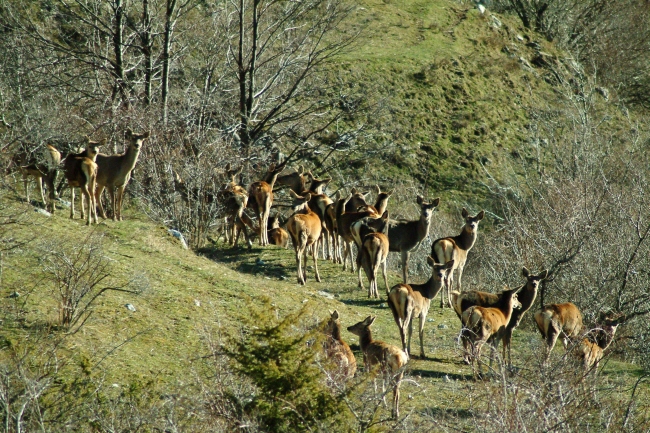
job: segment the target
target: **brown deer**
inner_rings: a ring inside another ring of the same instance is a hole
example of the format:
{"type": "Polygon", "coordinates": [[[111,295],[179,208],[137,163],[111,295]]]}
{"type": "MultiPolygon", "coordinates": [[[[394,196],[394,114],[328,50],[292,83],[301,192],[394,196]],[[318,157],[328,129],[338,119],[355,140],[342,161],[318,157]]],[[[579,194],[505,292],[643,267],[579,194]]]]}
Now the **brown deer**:
{"type": "Polygon", "coordinates": [[[336,212],[337,228],[343,244],[343,269],[347,270],[347,258],[350,258],[351,271],[354,272],[355,268],[353,259],[352,244],[355,240],[351,227],[354,222],[367,217],[374,218],[378,218],[381,216],[376,213],[374,209],[362,211],[361,212],[345,211],[350,200],[354,199],[354,195],[349,195],[341,205],[337,207],[336,212]]]}
{"type": "Polygon", "coordinates": [[[343,200],[340,195],[340,191],[337,191],[333,199],[332,203],[330,203],[325,207],[324,222],[329,234],[330,243],[332,247],[332,253],[331,258],[334,263],[341,263],[341,255],[337,222],[336,217],[336,208],[339,201],[343,200]]]}
{"type": "Polygon", "coordinates": [[[553,349],[558,338],[560,337],[566,351],[571,340],[576,340],[581,334],[583,327],[583,319],[580,310],[571,302],[559,304],[550,304],[543,307],[541,311],[537,312],[534,316],[535,321],[540,332],[547,345],[545,360],[546,363],[553,349]]]}
{"type": "Polygon", "coordinates": [[[453,265],[453,260],[443,264],[436,263],[430,255],[427,259],[428,264],[432,267],[432,274],[428,281],[423,284],[398,284],[392,287],[388,295],[388,303],[393,315],[395,322],[399,328],[403,349],[411,357],[411,351],[410,346],[412,334],[414,317],[419,317],[420,358],[425,358],[424,346],[423,342],[424,338],[424,327],[431,300],[436,296],[443,286],[447,276],[447,272],[453,265]],[[408,328],[408,344],[406,338],[406,332],[408,328]]]}
{"type": "Polygon", "coordinates": [[[600,321],[601,325],[589,331],[578,347],[575,352],[576,357],[581,361],[586,372],[593,371],[597,373],[600,360],[604,357],[604,352],[612,342],[618,326],[625,318],[614,319],[601,312],[600,317],[600,321]]]}
{"type": "Polygon", "coordinates": [[[372,297],[379,298],[377,283],[377,271],[381,265],[387,293],[389,289],[387,278],[387,265],[386,261],[389,250],[389,243],[387,235],[389,212],[385,211],[381,218],[365,218],[353,223],[352,230],[356,238],[360,239],[358,246],[359,253],[357,262],[359,287],[362,288],[363,284],[361,278],[361,269],[364,270],[369,281],[368,298],[372,297]]]}
{"type": "Polygon", "coordinates": [[[55,201],[57,196],[55,187],[57,174],[57,168],[61,161],[61,153],[48,143],[42,158],[31,157],[25,152],[21,152],[17,154],[12,158],[18,167],[23,179],[24,188],[27,202],[30,202],[28,183],[29,177],[33,177],[36,182],[36,186],[41,198],[44,208],[53,213],[56,209],[55,201]],[[44,181],[48,189],[48,193],[49,203],[45,198],[43,185],[44,181]]]}
{"type": "MultiPolygon", "coordinates": [[[[377,195],[377,197],[374,205],[370,205],[366,204],[357,206],[356,211],[373,211],[380,215],[386,211],[388,200],[392,194],[392,192],[382,192],[379,186],[375,185],[374,189],[377,195]]],[[[365,196],[367,193],[363,196],[365,202],[365,196]]]]}
{"type": "MultiPolygon", "coordinates": [[[[503,337],[503,358],[505,361],[507,350],[508,367],[512,367],[511,358],[511,348],[512,334],[515,328],[519,326],[524,315],[532,306],[536,297],[538,287],[541,281],[547,278],[549,270],[545,270],[536,275],[532,274],[526,267],[522,267],[522,276],[526,279],[526,283],[521,286],[517,298],[522,307],[513,311],[511,317],[503,337]]],[[[468,291],[460,293],[452,290],[451,295],[452,306],[460,319],[462,312],[468,308],[475,305],[486,307],[493,307],[499,303],[502,293],[498,294],[476,291],[468,291]]]]}
{"type": "Polygon", "coordinates": [[[334,202],[324,193],[325,187],[331,182],[332,178],[319,179],[315,178],[309,171],[309,174],[312,180],[308,191],[305,191],[302,195],[308,192],[311,194],[311,199],[308,206],[317,214],[321,222],[321,239],[319,242],[323,251],[323,258],[329,260],[331,257],[331,238],[326,219],[326,208],[334,202]]]}
{"type": "Polygon", "coordinates": [[[247,206],[253,209],[258,219],[260,227],[260,245],[265,246],[269,244],[268,237],[268,220],[273,200],[273,188],[279,174],[285,168],[285,163],[279,164],[272,163],[266,173],[263,180],[254,182],[249,187],[248,192],[249,200],[247,206]]]}
{"type": "MultiPolygon", "coordinates": [[[[440,198],[436,198],[429,202],[425,202],[423,196],[417,196],[417,203],[420,207],[420,219],[413,221],[407,221],[401,220],[392,222],[388,232],[390,252],[399,252],[401,255],[401,261],[404,285],[408,283],[408,261],[411,250],[415,249],[424,238],[428,235],[433,212],[440,202],[440,198]]],[[[445,260],[436,260],[437,263],[445,263],[453,258],[449,258],[445,260]]],[[[433,254],[431,255],[436,258],[433,254]]]]}
{"type": "Polygon", "coordinates": [[[389,378],[395,382],[393,393],[393,418],[399,417],[399,387],[404,374],[404,368],[408,361],[408,357],[406,353],[397,347],[381,341],[377,341],[373,340],[370,327],[374,323],[376,316],[368,316],[365,320],[347,328],[347,330],[360,337],[360,345],[364,358],[364,368],[365,372],[370,372],[373,368],[378,366],[384,375],[383,390],[385,393],[385,381],[389,378]]]}
{"type": "Polygon", "coordinates": [[[497,350],[499,343],[504,336],[514,308],[520,308],[521,305],[517,299],[517,294],[522,288],[517,288],[504,291],[498,304],[493,307],[489,307],[473,306],[463,311],[461,318],[464,326],[461,336],[466,353],[468,352],[468,345],[471,345],[470,357],[471,363],[477,362],[479,367],[479,376],[481,373],[481,366],[480,355],[482,347],[485,343],[489,343],[491,346],[490,367],[492,364],[492,360],[497,350]]]}
{"type": "Polygon", "coordinates": [[[298,169],[291,173],[284,175],[279,175],[276,180],[275,185],[283,185],[287,186],[297,194],[302,195],[306,190],[307,177],[305,174],[304,168],[301,164],[298,169]]]}
{"type": "Polygon", "coordinates": [[[284,248],[288,248],[289,239],[289,235],[287,231],[280,226],[280,220],[278,216],[274,216],[276,217],[271,218],[271,228],[268,232],[268,236],[270,244],[280,246],[284,248]]]}
{"type": "Polygon", "coordinates": [[[122,154],[112,155],[97,155],[97,165],[98,169],[97,180],[97,189],[95,193],[96,202],[98,203],[101,216],[106,220],[106,216],[101,199],[101,195],[106,187],[109,193],[113,212],[113,220],[118,221],[122,220],[121,212],[124,194],[125,189],[131,177],[131,173],[137,162],[143,142],[151,135],[148,131],[143,133],[134,133],[127,128],[126,135],[128,142],[127,150],[122,154]]]}
{"type": "Polygon", "coordinates": [[[93,217],[96,224],[98,222],[94,192],[96,187],[96,179],[98,171],[98,167],[95,161],[99,151],[99,147],[105,145],[106,139],[99,142],[94,142],[89,140],[87,147],[82,153],[76,154],[69,154],[64,161],[64,173],[71,191],[71,207],[70,218],[73,219],[75,215],[74,207],[75,197],[74,188],[79,187],[82,195],[81,200],[81,219],[85,218],[84,200],[88,202],[88,212],[87,225],[91,225],[93,217]]]}
{"type": "Polygon", "coordinates": [[[294,199],[292,206],[294,213],[289,219],[287,223],[287,228],[292,240],[296,256],[298,278],[298,282],[303,285],[305,284],[306,274],[307,249],[311,246],[314,263],[315,275],[316,281],[321,282],[317,265],[317,256],[318,244],[321,232],[321,222],[317,214],[310,209],[308,203],[312,195],[308,193],[304,196],[299,196],[290,189],[290,193],[294,199]],[[303,256],[304,258],[304,267],[303,264],[303,256]]]}
{"type": "MultiPolygon", "coordinates": [[[[476,216],[472,217],[464,207],[462,210],[462,216],[465,220],[465,223],[460,234],[456,236],[443,238],[438,239],[432,243],[431,252],[431,256],[435,258],[437,262],[445,263],[453,258],[456,267],[450,271],[450,275],[446,282],[447,300],[448,306],[452,308],[450,294],[453,283],[453,272],[458,269],[458,279],[457,281],[458,291],[461,292],[461,280],[468,253],[475,243],[477,236],[479,222],[484,218],[484,211],[479,212],[476,216]]],[[[441,300],[440,307],[444,308],[445,304],[444,300],[445,288],[441,292],[441,300]]]]}
{"type": "Polygon", "coordinates": [[[327,324],[326,335],[326,340],[324,344],[326,357],[332,361],[336,367],[334,380],[338,381],[339,378],[345,380],[351,379],[354,375],[357,369],[357,364],[355,356],[349,346],[341,337],[341,326],[339,314],[337,310],[330,312],[330,317],[327,324]]]}

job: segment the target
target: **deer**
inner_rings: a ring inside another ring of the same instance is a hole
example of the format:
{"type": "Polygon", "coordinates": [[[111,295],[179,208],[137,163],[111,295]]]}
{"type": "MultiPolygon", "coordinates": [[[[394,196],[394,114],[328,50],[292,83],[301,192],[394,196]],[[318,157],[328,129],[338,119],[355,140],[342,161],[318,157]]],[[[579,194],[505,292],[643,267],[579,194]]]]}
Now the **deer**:
{"type": "Polygon", "coordinates": [[[426,359],[424,349],[424,327],[431,300],[436,296],[443,286],[447,276],[447,272],[454,264],[452,260],[444,264],[435,263],[434,259],[429,255],[427,262],[432,269],[432,274],[428,281],[422,284],[407,284],[401,283],[393,286],[388,294],[388,304],[392,312],[394,320],[399,329],[403,349],[409,357],[412,355],[410,346],[412,334],[414,317],[419,317],[420,358],[426,359]],[[408,328],[408,343],[406,339],[406,332],[408,328]]]}
{"type": "Polygon", "coordinates": [[[56,207],[55,201],[57,196],[55,187],[57,174],[57,168],[61,161],[61,153],[55,148],[47,143],[45,152],[43,152],[43,158],[30,157],[27,153],[23,152],[14,155],[13,161],[16,163],[22,176],[25,192],[27,202],[30,202],[28,183],[29,177],[33,177],[36,181],[36,185],[41,197],[44,208],[54,214],[56,207]],[[48,194],[49,202],[46,201],[43,186],[44,181],[48,189],[48,194]]]}
{"type": "Polygon", "coordinates": [[[534,319],[541,334],[547,345],[544,364],[547,362],[558,338],[560,338],[566,351],[571,340],[576,340],[581,334],[583,327],[583,318],[581,313],[575,304],[568,302],[569,303],[551,304],[545,306],[538,312],[534,315],[534,319]]]}
{"type": "Polygon", "coordinates": [[[82,153],[77,154],[71,153],[64,160],[64,173],[71,191],[71,205],[70,218],[73,219],[75,215],[74,207],[75,197],[74,188],[79,187],[82,195],[81,200],[81,219],[85,218],[84,200],[88,201],[88,210],[87,225],[91,225],[93,217],[96,224],[98,222],[94,192],[96,187],[96,180],[98,172],[98,167],[95,161],[99,151],[99,147],[105,144],[106,140],[95,142],[89,140],[87,147],[82,153]]]}
{"type": "Polygon", "coordinates": [[[346,329],[352,333],[359,336],[361,349],[364,356],[364,368],[365,372],[370,372],[374,367],[379,367],[384,376],[383,389],[385,393],[385,383],[387,378],[391,378],[395,383],[393,391],[393,407],[392,414],[394,418],[399,417],[399,387],[404,374],[404,368],[408,361],[408,357],[406,353],[397,347],[381,341],[373,340],[370,327],[374,322],[377,316],[368,316],[366,319],[346,329]]]}
{"type": "Polygon", "coordinates": [[[346,199],[336,210],[337,215],[336,216],[338,231],[343,243],[343,269],[347,270],[347,258],[350,258],[351,271],[354,272],[355,270],[352,251],[352,244],[355,240],[351,227],[354,222],[364,218],[378,218],[381,216],[373,209],[356,212],[348,212],[343,210],[347,208],[347,203],[355,197],[351,193],[346,199]]]}
{"type": "MultiPolygon", "coordinates": [[[[424,198],[418,195],[416,201],[420,208],[420,219],[412,221],[401,220],[392,222],[388,232],[390,252],[399,252],[401,255],[401,260],[403,279],[404,284],[408,284],[408,260],[410,255],[410,251],[416,248],[424,238],[428,235],[434,209],[439,205],[440,198],[436,198],[429,202],[425,202],[424,198]]],[[[432,254],[437,263],[445,263],[451,259],[441,260],[432,254]]]]}
{"type": "Polygon", "coordinates": [[[588,372],[593,371],[597,374],[600,360],[601,362],[605,351],[613,341],[618,325],[623,322],[626,318],[613,319],[601,311],[599,320],[602,324],[595,329],[590,330],[582,340],[579,346],[575,351],[575,355],[582,363],[584,370],[588,372]]]}
{"type": "Polygon", "coordinates": [[[311,198],[310,192],[303,196],[299,196],[291,190],[289,191],[293,198],[292,208],[294,213],[289,219],[287,223],[287,228],[292,240],[295,252],[298,277],[298,283],[304,286],[306,279],[306,270],[307,250],[311,245],[314,263],[315,275],[316,281],[321,281],[317,265],[317,256],[318,244],[321,233],[321,222],[317,214],[310,209],[308,203],[311,198]],[[303,268],[303,255],[305,264],[303,268]]]}
{"type": "Polygon", "coordinates": [[[387,235],[389,212],[384,210],[382,217],[377,219],[373,218],[365,218],[353,223],[352,230],[355,234],[355,238],[359,237],[358,250],[359,250],[357,267],[358,273],[359,287],[364,287],[361,278],[361,269],[364,270],[369,281],[368,298],[372,297],[379,298],[377,283],[377,271],[381,265],[382,271],[387,293],[388,293],[387,268],[387,264],[386,260],[389,252],[389,243],[387,235]]]}
{"type": "Polygon", "coordinates": [[[470,358],[472,365],[477,361],[479,368],[479,375],[482,375],[481,368],[480,354],[483,345],[488,342],[491,346],[490,367],[491,367],[493,357],[497,350],[499,342],[503,339],[508,324],[511,318],[512,313],[514,308],[522,308],[517,298],[517,294],[521,288],[503,290],[499,303],[493,307],[489,307],[473,306],[463,311],[461,318],[464,326],[461,335],[466,354],[468,345],[471,345],[470,358]]]}
{"type": "Polygon", "coordinates": [[[470,216],[467,210],[463,208],[461,214],[466,221],[459,235],[452,237],[441,238],[434,241],[431,247],[431,256],[441,263],[454,259],[455,264],[455,268],[450,271],[450,275],[445,286],[447,287],[441,291],[441,300],[440,307],[445,308],[444,296],[446,288],[447,293],[447,306],[452,307],[451,303],[450,294],[453,283],[453,275],[454,271],[458,270],[458,279],[457,281],[458,291],[461,292],[461,282],[463,270],[467,259],[467,255],[473,246],[477,238],[478,228],[480,221],[484,218],[485,212],[481,211],[474,217],[470,216]]]}
{"type": "Polygon", "coordinates": [[[374,205],[369,205],[367,204],[358,206],[355,211],[373,211],[380,215],[386,211],[388,200],[393,192],[382,192],[379,186],[375,184],[374,190],[376,193],[377,197],[374,205]]]}
{"type": "Polygon", "coordinates": [[[271,225],[272,228],[268,230],[268,236],[270,244],[280,246],[284,248],[288,248],[289,239],[289,235],[287,231],[280,226],[280,220],[278,216],[276,216],[271,219],[272,222],[271,225]]]}
{"type": "Polygon", "coordinates": [[[95,199],[99,206],[100,214],[104,220],[107,218],[101,200],[101,195],[106,187],[109,193],[112,206],[114,221],[122,221],[122,216],[121,212],[124,194],[125,189],[131,177],[131,174],[137,162],[143,142],[151,135],[149,131],[142,133],[133,133],[130,128],[126,130],[126,137],[129,143],[124,154],[109,155],[97,154],[97,164],[98,170],[97,181],[97,188],[95,192],[95,199]]]}
{"type": "Polygon", "coordinates": [[[284,175],[278,175],[276,180],[275,185],[283,185],[287,186],[297,194],[302,195],[306,190],[307,177],[305,174],[304,168],[301,164],[297,170],[291,173],[284,175]]]}
{"type": "Polygon", "coordinates": [[[357,364],[356,359],[350,347],[341,337],[341,329],[340,316],[337,310],[330,311],[330,317],[326,326],[326,340],[324,344],[325,353],[326,357],[332,361],[336,368],[335,380],[340,378],[346,380],[353,378],[357,368],[357,364]]]}
{"type": "Polygon", "coordinates": [[[249,186],[248,191],[249,200],[247,206],[253,209],[258,219],[260,227],[260,237],[259,242],[261,246],[265,246],[269,244],[268,237],[268,220],[273,200],[273,188],[279,174],[284,169],[286,162],[279,164],[272,163],[269,167],[265,175],[263,180],[254,182],[249,186]]]}
{"type": "Polygon", "coordinates": [[[303,192],[303,195],[308,192],[311,194],[311,199],[308,206],[317,214],[321,222],[321,239],[319,243],[322,245],[324,259],[331,259],[331,251],[330,234],[326,220],[326,208],[334,202],[324,193],[325,187],[331,182],[332,178],[319,179],[315,178],[310,170],[308,173],[312,180],[308,191],[303,192]]]}
{"type": "MultiPolygon", "coordinates": [[[[538,287],[541,281],[547,278],[549,270],[545,270],[536,275],[531,273],[526,267],[522,267],[522,276],[526,279],[526,283],[521,286],[517,298],[522,307],[513,311],[511,317],[503,337],[503,358],[505,361],[507,350],[508,367],[512,368],[511,357],[511,348],[512,334],[514,329],[518,327],[525,314],[532,306],[536,298],[538,287]]],[[[451,295],[452,306],[460,319],[463,311],[472,306],[476,305],[486,307],[493,307],[499,303],[502,293],[498,294],[476,291],[468,291],[460,293],[452,290],[451,295]]]]}
{"type": "Polygon", "coordinates": [[[336,208],[338,203],[343,200],[340,194],[340,191],[337,191],[331,203],[327,204],[324,215],[325,220],[324,222],[328,232],[332,249],[332,253],[331,258],[334,263],[341,263],[341,257],[338,228],[336,217],[336,208]]]}

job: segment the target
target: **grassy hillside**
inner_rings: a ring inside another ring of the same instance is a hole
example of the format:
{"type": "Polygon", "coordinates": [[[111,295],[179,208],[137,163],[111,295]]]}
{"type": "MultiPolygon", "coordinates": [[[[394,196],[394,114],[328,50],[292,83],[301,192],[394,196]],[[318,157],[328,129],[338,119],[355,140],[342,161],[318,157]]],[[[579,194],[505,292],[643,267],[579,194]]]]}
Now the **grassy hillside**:
{"type": "MultiPolygon", "coordinates": [[[[9,248],[0,255],[1,342],[0,364],[7,380],[0,387],[0,397],[15,393],[12,406],[32,397],[20,385],[52,374],[52,386],[40,403],[51,432],[62,425],[68,414],[55,412],[67,395],[69,412],[90,412],[80,430],[110,431],[102,421],[112,416],[116,425],[141,416],[141,431],[159,431],[175,422],[182,432],[226,429],[212,419],[218,412],[205,389],[226,387],[232,372],[214,371],[212,342],[227,341],[227,335],[247,334],[241,325],[251,306],[262,306],[261,296],[269,297],[278,318],[306,306],[310,328],[327,318],[329,310],[339,310],[344,328],[375,314],[374,337],[399,346],[399,334],[385,300],[371,301],[356,285],[356,274],[343,272],[340,265],[319,261],[322,283],[315,283],[309,262],[307,286],[296,285],[294,252],[274,247],[233,250],[219,241],[196,252],[184,249],[163,225],[151,222],[131,200],[123,222],[104,221],[95,227],[86,227],[80,219],[69,220],[67,208],[48,218],[24,202],[16,177],[6,176],[0,190],[0,238],[9,248]],[[102,239],[101,255],[110,274],[101,286],[120,287],[129,282],[128,292],[109,290],[97,299],[90,316],[77,333],[66,334],[58,325],[57,289],[51,271],[53,253],[66,250],[70,255],[92,239],[102,239]],[[87,396],[80,388],[92,383],[97,395],[87,396]],[[26,372],[22,380],[10,375],[19,365],[26,372]],[[148,406],[159,408],[159,412],[143,414],[148,406]]],[[[539,158],[530,144],[532,114],[554,109],[562,89],[546,66],[530,66],[541,51],[554,60],[563,57],[554,47],[508,18],[482,14],[466,4],[441,0],[426,1],[364,0],[356,13],[362,34],[357,45],[341,59],[338,69],[389,102],[387,111],[374,122],[383,135],[377,142],[388,147],[353,168],[362,183],[380,182],[385,187],[413,180],[408,193],[425,191],[455,203],[434,220],[431,236],[457,232],[457,217],[448,215],[458,203],[470,203],[476,208],[486,200],[484,166],[497,178],[504,167],[539,158]],[[381,169],[367,169],[387,157],[381,169]]],[[[412,359],[402,391],[402,419],[387,421],[388,409],[380,408],[371,430],[380,431],[486,431],[488,425],[507,426],[509,420],[529,417],[571,419],[585,430],[604,431],[608,414],[641,414],[641,420],[626,430],[641,426],[650,404],[650,389],[641,366],[608,357],[599,378],[570,385],[567,400],[562,400],[566,377],[580,381],[558,347],[547,375],[558,374],[559,379],[546,387],[539,386],[542,344],[528,316],[522,329],[514,332],[513,359],[517,374],[509,381],[475,381],[470,367],[462,362],[458,319],[452,311],[440,309],[434,299],[425,327],[425,359],[412,359]]],[[[426,281],[428,268],[422,265],[428,249],[423,245],[413,253],[414,281],[426,281]]],[[[413,203],[389,203],[390,215],[411,214],[413,203]]],[[[361,368],[358,338],[344,330],[343,338],[352,344],[361,368]]],[[[612,131],[620,113],[599,99],[601,110],[611,110],[612,131]]],[[[358,375],[355,392],[367,394],[371,386],[358,375]]],[[[389,276],[390,285],[401,281],[395,269],[389,276]]],[[[358,431],[370,426],[358,422],[348,429],[358,431]]],[[[414,335],[412,351],[418,353],[418,338],[414,335]]],[[[563,431],[562,423],[549,431],[563,431]]]]}

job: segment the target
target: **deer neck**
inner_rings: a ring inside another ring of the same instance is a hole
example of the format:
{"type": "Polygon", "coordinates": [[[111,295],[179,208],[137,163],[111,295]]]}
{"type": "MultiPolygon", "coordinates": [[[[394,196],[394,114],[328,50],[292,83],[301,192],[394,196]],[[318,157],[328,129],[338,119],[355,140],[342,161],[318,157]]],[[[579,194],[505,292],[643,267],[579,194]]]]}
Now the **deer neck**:
{"type": "Polygon", "coordinates": [[[429,231],[431,220],[430,216],[429,218],[428,218],[423,215],[422,214],[418,222],[417,229],[418,239],[420,240],[424,239],[427,235],[429,231]]]}
{"type": "Polygon", "coordinates": [[[335,340],[340,342],[341,340],[341,329],[339,324],[334,324],[333,328],[332,329],[331,337],[335,340]]]}
{"type": "Polygon", "coordinates": [[[123,168],[126,168],[129,172],[133,169],[136,163],[139,156],[140,150],[131,145],[129,145],[123,157],[123,164],[124,162],[123,168]]]}
{"type": "Polygon", "coordinates": [[[459,235],[453,238],[457,246],[462,249],[466,251],[470,250],[474,244],[477,238],[477,231],[471,232],[464,225],[463,229],[459,235]]]}
{"type": "Polygon", "coordinates": [[[439,292],[443,284],[437,284],[433,274],[426,283],[417,286],[411,285],[411,288],[415,291],[419,292],[422,296],[428,300],[433,299],[439,292]]]}
{"type": "Polygon", "coordinates": [[[368,329],[367,331],[360,336],[360,343],[361,351],[365,353],[370,345],[373,341],[371,333],[372,332],[368,329]]]}

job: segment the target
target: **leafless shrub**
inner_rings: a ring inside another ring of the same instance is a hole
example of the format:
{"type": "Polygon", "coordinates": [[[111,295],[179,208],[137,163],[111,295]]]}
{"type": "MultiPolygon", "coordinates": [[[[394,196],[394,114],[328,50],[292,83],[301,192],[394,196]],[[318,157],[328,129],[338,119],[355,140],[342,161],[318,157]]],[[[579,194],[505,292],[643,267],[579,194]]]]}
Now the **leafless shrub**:
{"type": "Polygon", "coordinates": [[[103,247],[103,236],[91,231],[81,243],[65,239],[44,243],[41,248],[42,260],[44,271],[50,275],[54,286],[52,290],[53,296],[58,303],[59,316],[58,323],[65,331],[75,332],[79,330],[91,315],[94,302],[107,291],[116,291],[130,293],[138,293],[138,289],[133,287],[135,280],[113,285],[115,278],[112,272],[112,260],[106,256],[103,247]]]}

